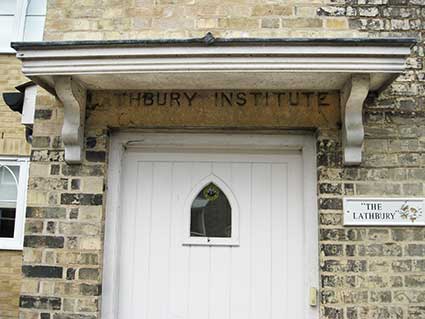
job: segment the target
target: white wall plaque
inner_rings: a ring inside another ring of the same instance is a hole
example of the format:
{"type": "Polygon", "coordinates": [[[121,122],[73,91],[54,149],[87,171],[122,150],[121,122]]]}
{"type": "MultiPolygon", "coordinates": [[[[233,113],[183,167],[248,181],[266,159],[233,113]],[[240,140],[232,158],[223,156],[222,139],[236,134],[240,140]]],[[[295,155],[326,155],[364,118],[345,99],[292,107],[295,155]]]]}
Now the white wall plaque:
{"type": "Polygon", "coordinates": [[[425,225],[425,217],[424,213],[425,207],[425,198],[349,198],[347,197],[343,199],[344,225],[373,226],[421,226],[425,225]]]}

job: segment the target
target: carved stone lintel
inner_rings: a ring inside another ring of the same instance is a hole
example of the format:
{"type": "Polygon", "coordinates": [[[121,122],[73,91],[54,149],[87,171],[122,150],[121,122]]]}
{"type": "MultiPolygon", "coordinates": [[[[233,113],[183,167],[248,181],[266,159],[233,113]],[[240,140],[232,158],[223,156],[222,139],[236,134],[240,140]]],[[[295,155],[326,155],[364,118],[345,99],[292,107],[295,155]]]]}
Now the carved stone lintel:
{"type": "Polygon", "coordinates": [[[341,92],[341,111],[343,127],[342,126],[343,150],[343,159],[345,165],[359,165],[362,160],[362,153],[364,138],[364,131],[362,110],[364,102],[368,94],[370,85],[370,76],[367,74],[354,74],[346,84],[341,92]]]}
{"type": "Polygon", "coordinates": [[[84,134],[85,113],[86,105],[86,89],[83,87],[69,76],[57,76],[55,79],[55,89],[58,97],[62,103],[64,108],[64,121],[62,129],[62,138],[65,148],[65,161],[70,164],[78,164],[82,162],[83,156],[84,134]]]}

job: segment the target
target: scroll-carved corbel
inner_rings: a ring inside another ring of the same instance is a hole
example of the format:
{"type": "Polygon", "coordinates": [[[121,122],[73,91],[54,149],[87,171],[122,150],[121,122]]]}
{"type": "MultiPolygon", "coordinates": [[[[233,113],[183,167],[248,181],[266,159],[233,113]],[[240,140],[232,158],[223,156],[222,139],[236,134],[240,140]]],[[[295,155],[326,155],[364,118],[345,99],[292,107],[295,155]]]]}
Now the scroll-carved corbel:
{"type": "Polygon", "coordinates": [[[343,159],[345,165],[359,165],[362,160],[362,153],[364,138],[363,116],[362,114],[364,102],[368,94],[370,86],[370,79],[369,75],[360,74],[356,74],[351,76],[350,80],[345,85],[341,93],[341,111],[343,127],[342,126],[343,150],[343,159]]]}
{"type": "Polygon", "coordinates": [[[57,76],[55,79],[55,89],[58,97],[62,103],[64,108],[64,120],[62,130],[62,139],[65,149],[65,161],[70,164],[78,164],[82,162],[83,156],[84,134],[85,113],[86,105],[86,89],[83,87],[70,76],[57,76]]]}

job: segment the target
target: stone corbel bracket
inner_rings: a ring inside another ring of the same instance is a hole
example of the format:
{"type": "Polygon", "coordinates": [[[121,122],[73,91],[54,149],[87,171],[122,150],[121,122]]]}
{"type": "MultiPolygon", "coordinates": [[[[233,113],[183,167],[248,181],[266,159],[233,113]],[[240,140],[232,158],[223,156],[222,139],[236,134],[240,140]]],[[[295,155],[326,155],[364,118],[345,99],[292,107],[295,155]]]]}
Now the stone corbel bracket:
{"type": "Polygon", "coordinates": [[[363,113],[362,113],[365,100],[369,92],[370,86],[370,76],[367,74],[354,74],[347,82],[341,92],[341,114],[342,118],[343,160],[345,165],[360,165],[362,161],[362,153],[364,138],[363,113]]]}
{"type": "Polygon", "coordinates": [[[70,164],[79,164],[83,161],[84,130],[87,90],[77,82],[70,76],[55,76],[55,88],[57,96],[63,104],[64,110],[64,120],[62,130],[62,139],[65,149],[65,161],[70,164]]]}

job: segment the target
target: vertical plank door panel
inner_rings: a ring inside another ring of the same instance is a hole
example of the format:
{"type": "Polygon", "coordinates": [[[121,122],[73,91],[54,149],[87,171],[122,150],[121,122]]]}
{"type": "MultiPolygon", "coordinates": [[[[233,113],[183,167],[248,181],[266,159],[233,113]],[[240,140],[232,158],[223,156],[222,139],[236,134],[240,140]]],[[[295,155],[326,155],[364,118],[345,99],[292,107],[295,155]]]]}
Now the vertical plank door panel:
{"type": "Polygon", "coordinates": [[[271,199],[272,203],[271,224],[271,273],[270,275],[272,279],[271,318],[276,319],[287,318],[287,313],[288,305],[287,301],[288,293],[287,286],[288,278],[287,265],[288,259],[287,255],[288,233],[287,225],[288,209],[287,205],[288,201],[287,172],[287,164],[273,163],[271,170],[271,199]]]}
{"type": "Polygon", "coordinates": [[[171,197],[173,188],[172,177],[173,163],[167,162],[156,162],[153,168],[153,176],[154,180],[152,188],[152,213],[150,231],[150,254],[149,256],[150,262],[148,282],[149,287],[148,302],[146,306],[148,309],[148,314],[147,318],[166,318],[167,307],[163,306],[166,300],[168,285],[169,244],[171,213],[170,215],[171,197]]]}
{"type": "Polygon", "coordinates": [[[240,218],[239,223],[240,231],[239,246],[232,249],[232,260],[229,286],[230,292],[230,318],[249,318],[250,308],[251,284],[251,279],[250,275],[251,271],[251,248],[251,238],[250,234],[251,224],[251,163],[232,163],[232,185],[234,192],[240,206],[240,218]]]}
{"type": "Polygon", "coordinates": [[[290,292],[288,296],[288,304],[291,317],[298,318],[303,318],[303,311],[309,303],[304,292],[305,286],[305,263],[304,248],[306,244],[304,240],[303,190],[302,175],[302,161],[295,159],[289,161],[288,177],[289,184],[291,188],[291,192],[288,203],[288,228],[289,248],[287,256],[289,261],[288,274],[290,274],[287,286],[290,292]]]}
{"type": "Polygon", "coordinates": [[[271,280],[270,276],[271,264],[271,192],[271,165],[268,163],[254,163],[252,170],[252,189],[251,200],[252,204],[251,229],[251,279],[252,283],[251,288],[251,299],[250,303],[251,309],[251,318],[270,318],[271,312],[270,306],[271,296],[271,280]]]}
{"type": "MultiPolygon", "coordinates": [[[[215,247],[211,247],[210,272],[211,282],[209,289],[209,312],[208,319],[229,319],[229,298],[230,288],[229,290],[230,274],[232,247],[224,247],[217,246],[215,247]]],[[[232,168],[231,163],[227,162],[216,163],[218,162],[214,163],[213,162],[212,173],[217,176],[231,189],[233,189],[231,184],[232,178],[232,168]]]]}
{"type": "MultiPolygon", "coordinates": [[[[190,246],[190,257],[189,255],[190,265],[188,269],[189,273],[189,314],[188,319],[208,318],[209,304],[210,267],[210,252],[211,248],[207,246],[190,246]]],[[[203,179],[211,174],[212,164],[208,162],[194,162],[191,174],[192,186],[197,186],[203,179]]]]}
{"type": "Polygon", "coordinates": [[[173,185],[173,193],[171,209],[172,219],[172,224],[170,238],[170,262],[168,266],[170,274],[169,293],[168,301],[166,306],[168,310],[168,318],[172,318],[179,319],[188,318],[189,276],[189,253],[190,247],[182,245],[183,239],[183,235],[184,223],[188,222],[184,213],[183,209],[186,199],[187,194],[189,194],[192,187],[191,174],[193,162],[175,162],[174,165],[172,180],[173,185]]]}
{"type": "MultiPolygon", "coordinates": [[[[122,198],[121,207],[122,211],[121,226],[121,244],[119,254],[119,260],[125,260],[132,261],[134,248],[134,231],[124,231],[132,228],[134,224],[134,213],[137,202],[133,199],[137,197],[137,178],[133,178],[139,174],[139,169],[135,160],[130,160],[126,155],[123,173],[121,177],[123,181],[122,185],[122,198]]],[[[124,316],[128,318],[132,318],[133,308],[131,294],[132,296],[132,285],[133,269],[131,265],[125,269],[121,268],[119,273],[120,289],[123,293],[119,294],[119,316],[124,316]]]]}

